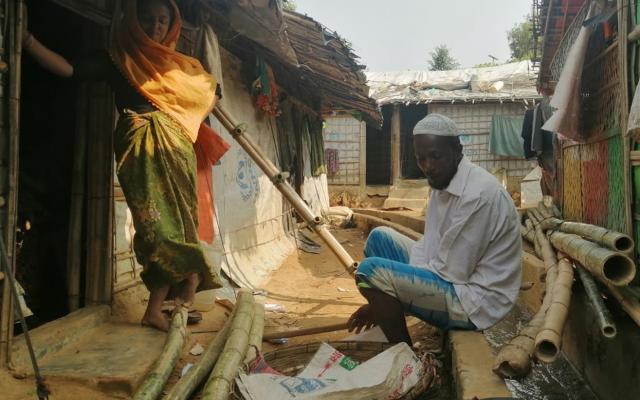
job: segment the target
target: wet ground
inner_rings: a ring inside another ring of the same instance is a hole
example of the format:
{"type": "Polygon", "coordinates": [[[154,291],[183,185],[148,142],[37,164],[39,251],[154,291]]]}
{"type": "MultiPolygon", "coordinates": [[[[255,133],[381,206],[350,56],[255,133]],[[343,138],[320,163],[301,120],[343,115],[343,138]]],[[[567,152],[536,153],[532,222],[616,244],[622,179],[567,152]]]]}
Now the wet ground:
{"type": "MultiPolygon", "coordinates": [[[[505,380],[508,387],[512,392],[514,397],[518,399],[535,400],[594,400],[598,399],[585,382],[566,359],[561,355],[551,364],[540,363],[534,364],[530,373],[526,378],[519,380],[505,380]]],[[[509,315],[506,319],[484,333],[492,349],[496,352],[516,334],[522,324],[529,320],[531,316],[524,307],[519,305],[509,315]]]]}

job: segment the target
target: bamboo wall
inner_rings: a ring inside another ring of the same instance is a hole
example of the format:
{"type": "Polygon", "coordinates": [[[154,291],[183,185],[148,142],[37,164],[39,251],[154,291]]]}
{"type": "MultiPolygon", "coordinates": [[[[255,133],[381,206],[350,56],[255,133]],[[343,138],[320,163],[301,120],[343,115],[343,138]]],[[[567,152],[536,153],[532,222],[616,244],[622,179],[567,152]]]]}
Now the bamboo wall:
{"type": "Polygon", "coordinates": [[[338,150],[338,163],[339,167],[338,172],[334,175],[326,177],[329,185],[352,185],[356,186],[361,184],[361,137],[364,133],[361,127],[361,122],[354,118],[349,116],[341,116],[335,117],[327,118],[323,134],[324,134],[325,149],[334,149],[338,150]]]}
{"type": "Polygon", "coordinates": [[[449,117],[455,121],[460,131],[465,134],[462,138],[464,154],[474,163],[490,171],[496,168],[506,168],[509,181],[509,190],[520,190],[519,185],[522,179],[535,167],[536,163],[531,161],[500,156],[489,152],[488,146],[492,115],[513,116],[522,116],[525,111],[525,105],[521,102],[499,103],[470,104],[429,104],[429,113],[438,113],[449,117]]]}

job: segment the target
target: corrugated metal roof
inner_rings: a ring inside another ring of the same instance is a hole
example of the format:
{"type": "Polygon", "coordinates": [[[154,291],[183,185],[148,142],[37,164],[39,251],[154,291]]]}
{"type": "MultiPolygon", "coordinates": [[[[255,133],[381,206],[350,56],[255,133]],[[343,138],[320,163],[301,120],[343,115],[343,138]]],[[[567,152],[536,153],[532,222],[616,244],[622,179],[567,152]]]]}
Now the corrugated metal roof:
{"type": "Polygon", "coordinates": [[[475,68],[447,71],[409,71],[387,72],[370,72],[366,73],[370,89],[370,96],[377,100],[379,105],[394,103],[419,103],[468,101],[473,102],[522,100],[527,101],[541,98],[535,87],[537,77],[529,60],[492,67],[475,68]]]}

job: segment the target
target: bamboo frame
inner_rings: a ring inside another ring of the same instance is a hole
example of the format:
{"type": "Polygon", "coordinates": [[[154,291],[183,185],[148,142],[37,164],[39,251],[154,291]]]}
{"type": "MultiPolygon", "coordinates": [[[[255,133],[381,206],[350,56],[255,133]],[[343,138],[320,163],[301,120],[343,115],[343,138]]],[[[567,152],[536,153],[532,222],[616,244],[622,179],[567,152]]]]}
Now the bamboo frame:
{"type": "Polygon", "coordinates": [[[626,255],[609,250],[599,246],[576,235],[559,232],[554,232],[550,234],[550,241],[556,249],[565,253],[573,259],[577,261],[587,269],[597,278],[603,282],[615,286],[624,286],[631,282],[635,276],[636,272],[635,262],[626,255]]]}
{"type": "Polygon", "coordinates": [[[70,311],[78,310],[80,303],[81,272],[82,258],[82,246],[78,245],[82,242],[82,227],[84,212],[85,184],[86,179],[85,170],[87,147],[86,132],[88,111],[87,106],[88,97],[86,84],[82,84],[78,90],[76,106],[76,113],[77,117],[75,133],[73,168],[72,172],[71,199],[67,248],[67,277],[68,305],[70,311]]]}
{"type": "MultiPolygon", "coordinates": [[[[23,0],[17,0],[9,2],[8,7],[9,13],[5,16],[7,25],[14,21],[14,25],[9,30],[8,44],[9,52],[9,85],[8,96],[9,110],[8,121],[9,133],[8,147],[5,154],[7,158],[8,172],[7,187],[2,189],[8,193],[6,223],[2,232],[6,239],[6,247],[12,271],[15,271],[15,234],[17,223],[17,206],[19,159],[20,110],[21,94],[21,66],[23,19],[23,0]]],[[[11,294],[10,280],[5,278],[2,299],[2,311],[0,317],[0,366],[4,366],[11,362],[11,343],[13,335],[13,301],[11,294]]]]}
{"type": "Polygon", "coordinates": [[[573,275],[573,269],[571,263],[568,259],[564,258],[558,261],[558,274],[553,285],[553,289],[552,300],[546,313],[543,325],[535,338],[535,354],[538,359],[546,363],[554,361],[560,351],[562,340],[562,335],[568,314],[572,291],[573,275]]]}
{"type": "Polygon", "coordinates": [[[239,298],[237,304],[238,310],[230,329],[228,338],[221,355],[204,387],[202,394],[202,400],[221,400],[228,399],[230,395],[234,378],[238,375],[239,368],[246,355],[249,343],[249,338],[251,327],[253,323],[255,309],[253,296],[250,294],[239,298]]]}
{"type": "Polygon", "coordinates": [[[275,165],[263,155],[251,138],[245,134],[246,127],[235,123],[233,119],[223,110],[221,106],[218,106],[212,111],[215,116],[261,169],[271,180],[276,187],[307,223],[334,253],[345,268],[349,273],[354,274],[358,264],[346,251],[344,248],[328,230],[319,216],[315,216],[312,211],[289,184],[275,165]]]}
{"type": "Polygon", "coordinates": [[[92,134],[92,145],[88,149],[87,159],[93,160],[87,166],[87,216],[86,223],[87,235],[86,267],[85,305],[109,304],[111,300],[113,288],[113,217],[113,142],[112,138],[113,118],[112,97],[109,88],[104,84],[89,86],[90,101],[89,106],[89,120],[88,133],[92,134]]]}
{"type": "Polygon", "coordinates": [[[154,400],[158,398],[171,374],[180,357],[186,336],[187,310],[178,305],[173,316],[164,346],[163,351],[150,370],[132,398],[134,400],[154,400]]]}

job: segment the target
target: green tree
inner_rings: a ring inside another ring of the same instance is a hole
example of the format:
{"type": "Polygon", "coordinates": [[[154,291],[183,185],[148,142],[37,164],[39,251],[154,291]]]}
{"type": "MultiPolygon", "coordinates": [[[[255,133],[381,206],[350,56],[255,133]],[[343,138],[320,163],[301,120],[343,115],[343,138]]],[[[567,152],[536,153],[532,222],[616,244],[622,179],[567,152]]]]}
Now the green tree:
{"type": "Polygon", "coordinates": [[[429,65],[429,69],[432,71],[439,71],[452,70],[457,69],[460,65],[455,58],[451,56],[449,48],[445,44],[437,46],[434,51],[430,52],[431,59],[428,61],[429,65]]]}
{"type": "Polygon", "coordinates": [[[515,25],[511,30],[507,32],[508,41],[511,53],[511,61],[516,61],[531,60],[533,57],[533,34],[532,30],[533,26],[532,22],[529,16],[527,16],[525,21],[515,25]]]}
{"type": "Polygon", "coordinates": [[[289,11],[296,11],[297,7],[297,4],[293,1],[295,0],[283,0],[283,9],[289,11]]]}

